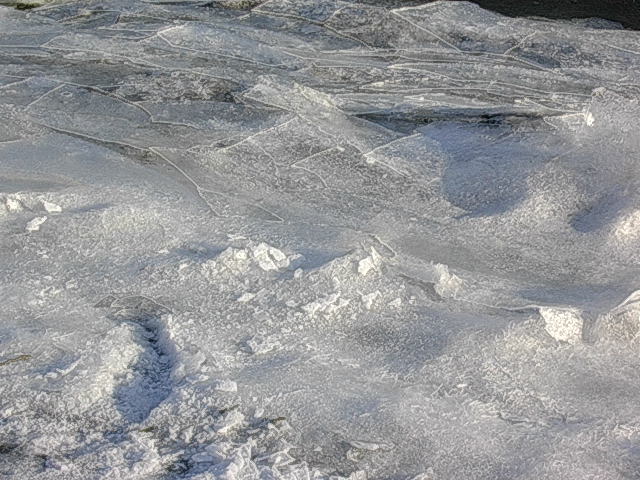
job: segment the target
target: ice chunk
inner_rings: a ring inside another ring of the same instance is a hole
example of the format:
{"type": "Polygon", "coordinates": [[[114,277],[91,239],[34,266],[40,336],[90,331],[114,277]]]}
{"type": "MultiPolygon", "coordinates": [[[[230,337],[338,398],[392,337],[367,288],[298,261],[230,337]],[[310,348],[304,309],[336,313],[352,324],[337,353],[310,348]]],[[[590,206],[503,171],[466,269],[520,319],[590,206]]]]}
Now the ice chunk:
{"type": "Polygon", "coordinates": [[[341,298],[340,292],[334,292],[326,296],[318,299],[306,304],[301,307],[303,311],[311,315],[314,315],[318,313],[325,313],[330,314],[348,305],[349,301],[347,299],[341,298]]]}
{"type": "Polygon", "coordinates": [[[382,262],[382,257],[373,246],[370,250],[370,255],[366,257],[358,262],[358,273],[363,276],[368,275],[372,271],[376,269],[380,266],[382,262]]]}
{"type": "Polygon", "coordinates": [[[601,315],[597,318],[594,330],[595,337],[594,340],[603,340],[629,342],[636,341],[640,335],[640,291],[634,291],[625,301],[608,312],[601,315]]]}
{"type": "Polygon", "coordinates": [[[214,387],[216,390],[224,392],[232,393],[237,392],[238,387],[236,382],[231,380],[226,379],[224,380],[219,380],[215,382],[214,387]]]}
{"type": "Polygon", "coordinates": [[[40,217],[36,217],[28,222],[25,228],[27,231],[34,232],[39,230],[42,224],[44,224],[47,219],[47,216],[42,216],[40,217]]]}
{"type": "Polygon", "coordinates": [[[21,201],[18,199],[11,196],[8,196],[5,202],[7,210],[10,212],[19,212],[23,210],[24,208],[21,201]]]}
{"type": "Polygon", "coordinates": [[[230,432],[239,426],[243,423],[245,418],[243,414],[237,410],[233,410],[226,413],[216,422],[214,426],[217,432],[222,434],[226,434],[230,432]]]}
{"type": "Polygon", "coordinates": [[[583,320],[579,311],[575,309],[550,307],[540,307],[539,311],[544,320],[546,331],[556,340],[574,344],[581,342],[583,333],[583,320]]]}
{"type": "Polygon", "coordinates": [[[370,293],[362,296],[361,298],[364,306],[367,310],[371,310],[374,304],[377,299],[381,294],[379,290],[370,293]]]}
{"type": "Polygon", "coordinates": [[[260,268],[266,271],[285,269],[289,266],[289,258],[280,250],[265,243],[261,243],[253,248],[252,253],[260,268]]]}
{"type": "Polygon", "coordinates": [[[394,447],[386,443],[382,442],[367,441],[361,440],[352,440],[348,443],[353,447],[362,450],[372,451],[385,450],[390,450],[394,447]]]}
{"type": "Polygon", "coordinates": [[[456,294],[463,284],[463,281],[457,276],[449,271],[448,266],[443,264],[436,264],[434,268],[437,276],[437,280],[434,287],[437,293],[444,298],[455,298],[456,294]]]}
{"type": "Polygon", "coordinates": [[[393,308],[400,308],[402,304],[402,300],[399,296],[388,303],[388,307],[389,306],[393,308]]]}
{"type": "Polygon", "coordinates": [[[278,346],[278,343],[271,340],[258,335],[252,337],[245,342],[246,349],[249,353],[256,354],[263,354],[268,352],[272,350],[278,346]]]}
{"type": "Polygon", "coordinates": [[[46,200],[42,202],[44,209],[49,213],[58,213],[62,212],[62,208],[58,205],[52,202],[46,201],[46,200]]]}
{"type": "Polygon", "coordinates": [[[250,292],[245,292],[237,298],[237,302],[242,303],[246,303],[251,301],[256,296],[254,293],[250,292]]]}

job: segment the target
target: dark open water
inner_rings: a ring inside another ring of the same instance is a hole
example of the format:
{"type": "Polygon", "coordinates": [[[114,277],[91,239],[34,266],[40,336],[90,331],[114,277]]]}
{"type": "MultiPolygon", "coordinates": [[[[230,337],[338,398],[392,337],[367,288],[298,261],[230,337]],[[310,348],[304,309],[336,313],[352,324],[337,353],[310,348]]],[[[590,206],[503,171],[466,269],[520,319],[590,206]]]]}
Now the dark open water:
{"type": "Polygon", "coordinates": [[[496,11],[503,14],[513,16],[540,16],[550,18],[563,19],[597,17],[615,21],[620,23],[627,28],[640,29],[640,0],[472,0],[476,3],[487,9],[496,11]]]}
{"type": "MultiPolygon", "coordinates": [[[[470,0],[487,9],[511,16],[536,16],[557,19],[588,18],[592,17],[601,18],[618,22],[627,28],[640,30],[640,0],[470,0]]],[[[364,3],[398,5],[417,5],[425,3],[431,0],[359,0],[364,3]]]]}

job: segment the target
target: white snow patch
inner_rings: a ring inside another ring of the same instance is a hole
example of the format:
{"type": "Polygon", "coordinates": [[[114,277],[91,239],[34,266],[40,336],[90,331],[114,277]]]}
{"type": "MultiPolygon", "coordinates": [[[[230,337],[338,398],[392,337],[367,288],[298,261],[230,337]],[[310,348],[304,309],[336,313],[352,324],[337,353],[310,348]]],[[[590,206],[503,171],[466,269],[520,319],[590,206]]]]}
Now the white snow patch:
{"type": "Polygon", "coordinates": [[[547,307],[540,307],[539,311],[545,322],[545,329],[554,339],[572,344],[576,344],[582,342],[583,326],[583,320],[579,311],[574,309],[547,307]]]}

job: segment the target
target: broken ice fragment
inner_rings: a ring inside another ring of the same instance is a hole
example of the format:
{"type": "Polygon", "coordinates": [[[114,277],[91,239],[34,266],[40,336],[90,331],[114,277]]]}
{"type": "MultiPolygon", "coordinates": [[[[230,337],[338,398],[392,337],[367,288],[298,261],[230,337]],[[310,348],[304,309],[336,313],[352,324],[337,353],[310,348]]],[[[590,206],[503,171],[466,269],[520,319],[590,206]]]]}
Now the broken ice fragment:
{"type": "Polygon", "coordinates": [[[215,428],[218,433],[226,434],[241,424],[244,420],[244,415],[236,410],[232,410],[226,414],[215,423],[215,428]]]}
{"type": "Polygon", "coordinates": [[[23,210],[23,207],[21,202],[17,199],[10,197],[9,196],[6,200],[6,207],[9,212],[19,212],[23,210]]]}
{"type": "Polygon", "coordinates": [[[392,449],[392,445],[380,442],[367,441],[359,440],[352,440],[348,442],[352,447],[360,450],[375,451],[381,450],[388,451],[392,449]]]}
{"type": "Polygon", "coordinates": [[[540,307],[539,311],[545,322],[545,329],[554,339],[574,344],[581,342],[583,329],[583,320],[579,311],[572,309],[548,307],[540,307]]]}
{"type": "Polygon", "coordinates": [[[237,302],[244,303],[251,301],[255,296],[255,294],[250,292],[244,292],[239,298],[238,296],[237,302]]]}
{"type": "Polygon", "coordinates": [[[456,295],[463,283],[459,277],[449,272],[447,265],[441,264],[435,264],[435,272],[439,277],[434,286],[436,293],[445,298],[455,298],[456,295]]]}
{"type": "Polygon", "coordinates": [[[396,298],[388,303],[387,305],[394,308],[400,308],[400,307],[402,304],[402,299],[399,297],[396,298]]]}
{"type": "Polygon", "coordinates": [[[368,477],[366,471],[362,470],[358,470],[353,472],[349,475],[348,480],[367,480],[368,477]]]}
{"type": "Polygon", "coordinates": [[[366,258],[359,261],[358,266],[358,273],[361,275],[367,275],[371,270],[375,268],[375,266],[371,258],[372,257],[366,257],[366,258]]]}
{"type": "Polygon", "coordinates": [[[372,292],[361,297],[363,304],[367,310],[371,310],[375,301],[380,295],[380,291],[376,290],[376,291],[372,292]]]}
{"type": "Polygon", "coordinates": [[[58,205],[54,203],[46,201],[43,201],[42,203],[45,210],[49,213],[58,213],[62,212],[62,208],[58,205]]]}
{"type": "Polygon", "coordinates": [[[227,380],[220,380],[215,383],[215,384],[214,388],[219,391],[233,393],[233,392],[237,392],[237,384],[235,381],[227,380]]]}
{"type": "Polygon", "coordinates": [[[586,112],[584,115],[585,122],[587,126],[591,127],[593,126],[595,122],[595,118],[591,112],[586,112]]]}
{"type": "Polygon", "coordinates": [[[381,263],[381,257],[374,247],[371,247],[369,256],[359,261],[358,266],[358,274],[365,276],[371,271],[378,268],[381,263]]]}
{"type": "Polygon", "coordinates": [[[321,298],[302,306],[302,310],[311,315],[313,315],[319,312],[324,313],[332,313],[341,308],[347,305],[350,301],[340,298],[340,293],[335,292],[325,297],[321,298]]]}
{"type": "Polygon", "coordinates": [[[266,353],[274,349],[278,345],[260,336],[255,336],[246,341],[245,345],[248,352],[252,354],[261,354],[266,353]]]}
{"type": "Polygon", "coordinates": [[[261,243],[253,249],[252,253],[260,268],[266,271],[277,270],[287,268],[289,265],[289,261],[286,255],[280,250],[270,246],[265,243],[261,243]]]}
{"type": "Polygon", "coordinates": [[[26,230],[32,232],[37,231],[39,230],[41,225],[47,220],[47,216],[43,216],[41,217],[37,217],[28,222],[26,226],[26,230]]]}

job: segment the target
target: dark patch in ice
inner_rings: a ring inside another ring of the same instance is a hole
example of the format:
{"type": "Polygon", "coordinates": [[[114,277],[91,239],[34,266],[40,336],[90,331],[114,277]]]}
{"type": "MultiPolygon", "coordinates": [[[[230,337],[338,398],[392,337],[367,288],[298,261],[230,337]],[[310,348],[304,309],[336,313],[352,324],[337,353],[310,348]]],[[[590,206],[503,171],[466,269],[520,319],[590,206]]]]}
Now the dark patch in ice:
{"type": "Polygon", "coordinates": [[[439,295],[435,289],[435,285],[433,282],[429,282],[416,278],[403,274],[398,275],[410,285],[417,287],[425,294],[427,298],[433,301],[439,302],[444,299],[439,295]]]}
{"type": "Polygon", "coordinates": [[[416,112],[376,112],[356,114],[353,116],[367,120],[399,133],[408,134],[423,126],[438,122],[452,122],[473,124],[485,126],[518,125],[528,122],[541,122],[545,115],[532,112],[520,112],[498,113],[492,112],[480,113],[476,111],[462,110],[452,110],[450,111],[435,111],[428,114],[420,114],[416,112]]]}
{"type": "Polygon", "coordinates": [[[221,8],[234,10],[247,11],[265,2],[267,0],[226,0],[222,1],[213,1],[207,2],[203,4],[197,5],[200,7],[217,8],[221,8]]]}

